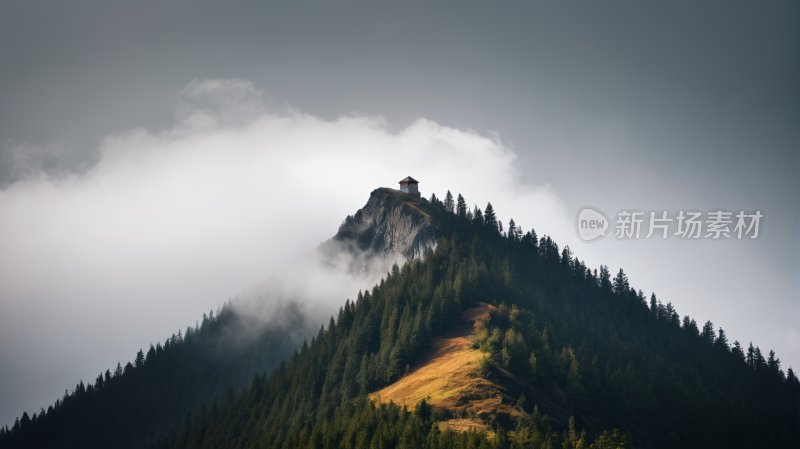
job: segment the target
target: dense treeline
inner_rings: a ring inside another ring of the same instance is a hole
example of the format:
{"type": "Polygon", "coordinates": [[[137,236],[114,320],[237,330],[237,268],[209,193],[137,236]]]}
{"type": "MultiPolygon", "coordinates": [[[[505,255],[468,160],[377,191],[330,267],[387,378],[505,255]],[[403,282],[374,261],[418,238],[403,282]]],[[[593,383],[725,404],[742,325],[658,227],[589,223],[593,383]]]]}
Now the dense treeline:
{"type": "MultiPolygon", "coordinates": [[[[666,305],[632,287],[622,269],[613,278],[605,265],[594,271],[547,236],[538,237],[533,230],[524,233],[511,219],[506,232],[492,207],[468,209],[461,194],[455,201],[449,191],[443,202],[433,196],[425,205],[445,211],[437,227],[444,236],[423,258],[392,269],[381,282],[341,308],[338,316],[269,375],[256,373],[249,387],[238,395],[214,393],[196,416],[185,415],[179,425],[173,418],[168,428],[179,429],[175,437],[160,440],[159,447],[303,448],[402,447],[588,447],[584,429],[624,429],[600,436],[593,447],[624,447],[623,439],[638,447],[790,447],[798,444],[798,411],[800,384],[791,367],[785,374],[772,350],[766,358],[757,347],[744,350],[737,341],[730,345],[723,330],[708,322],[701,328],[688,316],[681,319],[670,302],[666,305]],[[436,422],[442,413],[421,407],[413,414],[394,405],[374,405],[364,396],[402,377],[419,349],[477,300],[497,304],[500,310],[484,324],[474,343],[487,354],[487,363],[495,363],[563,402],[574,416],[568,432],[557,433],[538,410],[528,415],[521,406],[515,429],[496,428],[493,435],[440,433],[436,422]]],[[[41,425],[64,409],[74,422],[87,416],[91,401],[83,398],[85,409],[69,408],[64,404],[89,396],[88,389],[71,394],[54,409],[0,433],[0,443],[41,438],[41,425]]],[[[130,413],[143,419],[160,419],[156,411],[137,405],[130,413]]],[[[192,370],[180,370],[162,372],[165,378],[191,377],[192,370]]],[[[113,376],[91,395],[113,390],[113,376]]],[[[141,357],[143,377],[151,360],[149,355],[141,357]]],[[[133,365],[131,377],[141,369],[133,365]]]]}
{"type": "MultiPolygon", "coordinates": [[[[322,448],[385,447],[507,447],[513,443],[549,447],[570,439],[570,433],[562,437],[548,425],[546,416],[537,412],[517,424],[517,431],[509,438],[505,429],[498,428],[493,443],[480,434],[456,435],[446,432],[440,435],[433,424],[436,416],[405,420],[396,405],[376,405],[366,400],[366,394],[392,382],[404,375],[419,348],[444,329],[466,307],[473,305],[476,300],[511,293],[506,283],[510,266],[507,259],[492,264],[495,269],[488,269],[484,259],[492,260],[499,247],[485,244],[470,224],[457,222],[450,239],[442,238],[434,251],[428,249],[423,260],[416,260],[399,267],[395,265],[380,284],[358,295],[355,302],[347,301],[336,319],[331,318],[329,324],[269,376],[256,376],[250,387],[229,404],[204,408],[194,426],[183,429],[171,446],[177,448],[212,447],[263,448],[298,447],[322,448]]],[[[605,435],[607,441],[624,440],[621,435],[605,435]]],[[[582,438],[573,431],[576,443],[582,438]]]]}
{"type": "Polygon", "coordinates": [[[622,269],[612,279],[606,266],[592,272],[566,247],[561,250],[547,235],[538,239],[534,230],[523,235],[512,219],[505,234],[489,203],[483,216],[477,206],[474,213],[453,211],[465,221],[493,230],[483,237],[496,246],[491,270],[506,286],[505,302],[513,306],[493,329],[487,328],[476,343],[492,355],[491,360],[551,391],[563,392],[576,416],[601,425],[626,429],[639,446],[647,443],[694,447],[760,447],[798,444],[800,384],[791,367],[785,375],[773,351],[765,358],[757,346],[744,350],[738,341],[730,345],[723,329],[716,331],[709,320],[700,330],[695,320],[685,315],[682,320],[671,303],[664,305],[652,293],[648,301],[643,292],[634,290],[622,269]],[[761,432],[752,432],[755,425],[761,432]]]}
{"type": "MultiPolygon", "coordinates": [[[[552,430],[547,417],[536,410],[533,414],[525,414],[519,418],[514,433],[499,426],[491,432],[473,430],[461,433],[446,429],[440,429],[435,410],[423,400],[416,404],[413,412],[392,402],[377,404],[362,396],[355,400],[343,402],[332,417],[324,420],[317,425],[292,426],[275,434],[271,442],[264,438],[259,442],[240,441],[235,421],[241,415],[227,416],[225,412],[204,410],[193,432],[183,433],[175,443],[176,447],[223,447],[232,446],[231,441],[242,447],[276,447],[317,449],[330,448],[355,449],[382,448],[423,449],[520,449],[524,448],[545,449],[565,448],[570,449],[630,449],[625,436],[615,432],[605,432],[590,445],[586,441],[585,433],[579,434],[573,426],[562,436],[552,430]]],[[[267,396],[266,384],[256,377],[249,393],[250,397],[267,396]]],[[[258,405],[253,403],[231,404],[231,409],[258,405]]]]}
{"type": "MultiPolygon", "coordinates": [[[[387,277],[369,291],[359,293],[355,302],[347,301],[336,319],[332,317],[327,328],[323,328],[286,363],[282,363],[270,376],[255,377],[251,388],[226,407],[203,415],[195,425],[181,433],[174,443],[174,447],[248,447],[254,444],[270,447],[280,446],[289,435],[298,435],[305,429],[310,434],[334,420],[346,404],[364,397],[368,393],[389,384],[404,374],[419,348],[444,329],[449,322],[457,318],[462,308],[475,300],[467,286],[472,279],[458,250],[464,251],[467,246],[458,242],[455,234],[451,241],[442,239],[435,251],[428,250],[423,261],[416,260],[401,267],[394,265],[387,277]]],[[[481,271],[477,268],[472,276],[479,276],[481,271]]],[[[480,243],[476,235],[472,242],[480,243]]]]}
{"type": "Polygon", "coordinates": [[[153,441],[174,437],[182,422],[187,426],[191,415],[186,413],[194,409],[196,415],[202,404],[217,398],[234,397],[234,390],[248,385],[253,372],[272,368],[293,352],[296,342],[277,329],[264,329],[259,336],[231,336],[232,331],[244,332],[244,328],[228,303],[215,313],[203,314],[203,322],[172,335],[162,344],[151,345],[147,352],[139,350],[133,361],[99,374],[95,382],[86,384],[82,381],[47,408],[31,415],[26,412],[11,427],[0,430],[0,447],[57,447],[106,448],[147,447],[153,441]]]}
{"type": "MultiPolygon", "coordinates": [[[[341,314],[287,365],[259,380],[262,390],[253,388],[235,403],[184,432],[173,447],[302,447],[299,435],[325,433],[357,397],[395,380],[418,347],[461,309],[477,300],[506,303],[475,342],[493,356],[489,359],[557,396],[561,394],[576,418],[578,428],[588,424],[598,429],[623,428],[635,445],[699,447],[752,447],[789,445],[796,440],[798,381],[791,370],[784,376],[774,355],[765,361],[754,348],[752,357],[745,356],[737,343],[729,347],[723,329],[717,334],[709,322],[700,330],[688,316],[681,322],[672,304],[663,305],[652,294],[649,306],[642,292],[633,290],[622,270],[612,279],[606,266],[593,271],[546,236],[539,239],[533,231],[523,234],[512,219],[505,233],[492,208],[468,210],[449,195],[442,204],[434,197],[430,202],[452,213],[441,227],[450,235],[422,260],[394,269],[381,284],[346,305],[341,314]]],[[[340,433],[333,432],[325,446],[355,447],[340,433]]],[[[545,431],[537,441],[542,444],[554,435],[545,431]]],[[[360,418],[352,416],[347,426],[359,427],[360,418]]],[[[524,427],[517,427],[514,437],[527,434],[524,427]]],[[[569,432],[557,441],[569,444],[569,432]]]]}

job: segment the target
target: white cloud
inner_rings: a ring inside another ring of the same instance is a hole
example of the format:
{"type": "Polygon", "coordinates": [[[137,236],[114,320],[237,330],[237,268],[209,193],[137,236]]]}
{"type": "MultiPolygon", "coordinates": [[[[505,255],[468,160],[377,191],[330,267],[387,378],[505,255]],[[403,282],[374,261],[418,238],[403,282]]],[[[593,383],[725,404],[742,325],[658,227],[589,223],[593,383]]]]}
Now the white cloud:
{"type": "MultiPolygon", "coordinates": [[[[157,133],[141,129],[106,137],[99,148],[99,162],[85,173],[53,177],[40,171],[0,192],[0,302],[5,310],[0,318],[0,374],[5,381],[0,394],[0,422],[8,421],[21,412],[50,403],[67,387],[131,356],[139,349],[193,322],[204,312],[266,277],[283,264],[332,236],[344,217],[364,205],[374,187],[391,186],[409,174],[420,180],[423,194],[462,193],[470,206],[491,201],[506,224],[513,210],[515,220],[528,228],[536,221],[539,233],[571,233],[568,217],[559,198],[549,187],[520,185],[516,155],[495,135],[483,136],[473,131],[449,128],[421,118],[395,134],[380,116],[349,115],[330,122],[296,110],[268,111],[260,100],[261,93],[248,82],[237,80],[193,81],[182,92],[173,128],[157,133]]],[[[356,293],[354,285],[343,283],[330,290],[328,305],[332,311],[356,293]]]]}

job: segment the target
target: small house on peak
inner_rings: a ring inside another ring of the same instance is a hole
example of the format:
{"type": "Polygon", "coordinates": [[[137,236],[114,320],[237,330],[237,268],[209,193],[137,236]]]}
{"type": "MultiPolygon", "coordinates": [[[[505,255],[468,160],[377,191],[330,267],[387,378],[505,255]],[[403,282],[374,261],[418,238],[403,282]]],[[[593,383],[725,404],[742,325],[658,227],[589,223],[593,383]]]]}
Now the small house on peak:
{"type": "Polygon", "coordinates": [[[408,176],[399,182],[400,184],[400,190],[405,193],[409,193],[419,195],[418,186],[419,182],[410,176],[408,176]]]}

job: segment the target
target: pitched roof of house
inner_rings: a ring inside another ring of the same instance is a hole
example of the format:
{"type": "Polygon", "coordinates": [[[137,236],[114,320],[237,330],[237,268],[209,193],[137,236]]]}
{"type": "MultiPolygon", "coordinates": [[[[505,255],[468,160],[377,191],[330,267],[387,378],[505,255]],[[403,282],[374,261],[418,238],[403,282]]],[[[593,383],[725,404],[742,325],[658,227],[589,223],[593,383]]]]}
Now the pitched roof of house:
{"type": "Polygon", "coordinates": [[[398,182],[401,184],[412,183],[416,183],[418,184],[420,182],[409,176],[398,182]]]}

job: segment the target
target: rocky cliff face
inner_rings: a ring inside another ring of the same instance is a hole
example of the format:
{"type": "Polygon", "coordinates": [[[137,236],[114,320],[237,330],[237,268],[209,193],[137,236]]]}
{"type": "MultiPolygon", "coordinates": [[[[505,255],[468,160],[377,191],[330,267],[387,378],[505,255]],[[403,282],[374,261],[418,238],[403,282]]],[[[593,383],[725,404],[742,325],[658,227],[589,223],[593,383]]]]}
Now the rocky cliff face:
{"type": "Polygon", "coordinates": [[[435,248],[444,212],[418,196],[386,188],[380,188],[373,191],[364,207],[344,220],[335,236],[276,270],[269,279],[244,293],[238,307],[244,311],[243,315],[269,322],[284,308],[301,301],[305,308],[303,312],[310,322],[324,321],[335,309],[329,310],[330,299],[353,298],[357,290],[374,285],[384,278],[395,262],[401,265],[410,260],[423,257],[427,247],[435,248]]]}
{"type": "Polygon", "coordinates": [[[373,191],[366,205],[352,216],[347,217],[334,237],[320,245],[320,249],[326,252],[348,246],[384,260],[403,261],[421,258],[428,247],[435,248],[438,236],[436,227],[439,220],[440,211],[430,205],[428,201],[418,196],[387,188],[380,188],[373,191]]]}

